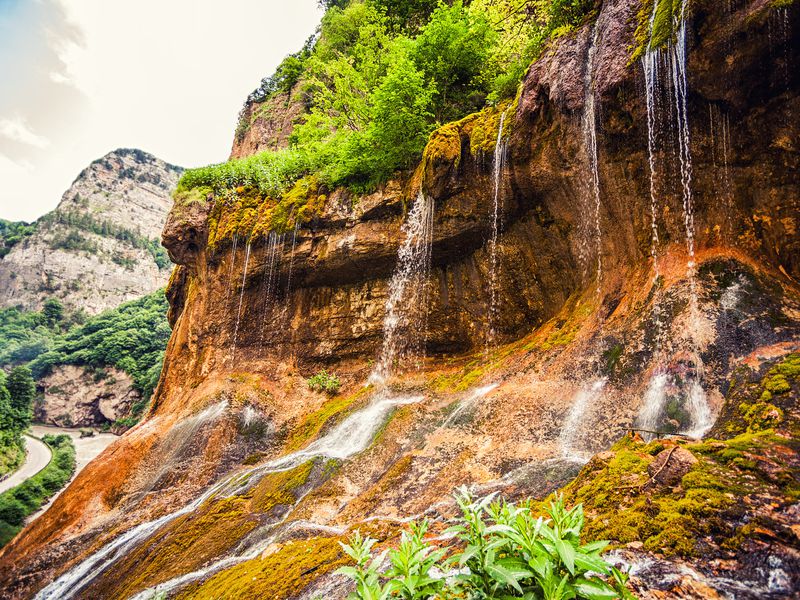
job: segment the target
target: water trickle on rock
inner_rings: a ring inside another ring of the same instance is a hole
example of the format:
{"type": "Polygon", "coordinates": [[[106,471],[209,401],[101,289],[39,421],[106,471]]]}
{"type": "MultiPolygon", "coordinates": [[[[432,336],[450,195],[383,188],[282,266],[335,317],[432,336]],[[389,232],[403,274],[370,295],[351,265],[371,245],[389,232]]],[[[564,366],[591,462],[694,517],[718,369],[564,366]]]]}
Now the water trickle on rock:
{"type": "Polygon", "coordinates": [[[497,318],[499,310],[498,293],[498,281],[499,271],[497,248],[502,215],[502,198],[501,194],[502,180],[502,175],[507,145],[503,137],[503,133],[506,113],[502,112],[500,120],[493,161],[493,197],[492,232],[489,244],[490,263],[489,268],[490,290],[490,303],[488,319],[488,328],[486,342],[486,350],[487,356],[491,347],[495,345],[496,336],[497,318]]]}
{"type": "Polygon", "coordinates": [[[236,315],[236,319],[234,331],[231,355],[231,363],[235,360],[236,349],[237,345],[239,328],[241,317],[243,301],[245,291],[247,274],[251,250],[251,243],[248,239],[246,246],[241,285],[236,315]]]}
{"type": "Polygon", "coordinates": [[[584,84],[584,110],[582,122],[585,149],[587,157],[589,173],[589,195],[591,199],[588,203],[588,212],[593,213],[590,218],[587,213],[585,218],[586,222],[591,222],[595,259],[595,274],[596,296],[599,311],[599,304],[602,298],[602,290],[603,264],[602,257],[601,196],[598,155],[597,130],[597,120],[594,84],[594,62],[600,30],[599,26],[595,26],[588,51],[587,62],[584,84]]]}
{"type": "MultiPolygon", "coordinates": [[[[694,205],[692,181],[692,157],[688,107],[686,4],[683,0],[674,27],[676,31],[675,42],[670,41],[664,51],[649,45],[642,59],[645,81],[648,128],[648,148],[652,221],[651,253],[654,265],[654,285],[658,285],[660,275],[658,267],[658,227],[657,218],[659,211],[656,181],[658,174],[656,157],[661,147],[666,146],[659,131],[659,123],[666,122],[675,139],[687,257],[687,278],[689,290],[688,328],[690,336],[689,342],[692,364],[685,387],[684,408],[689,412],[690,422],[689,431],[694,435],[702,435],[711,425],[710,410],[701,384],[703,371],[703,366],[698,345],[693,333],[700,320],[700,313],[696,271],[694,205]],[[661,96],[661,65],[672,93],[671,102],[661,96]],[[669,110],[668,115],[660,114],[665,110],[669,110]]],[[[662,372],[658,367],[646,393],[637,423],[644,428],[644,422],[651,420],[653,415],[663,415],[666,398],[660,378],[662,372]]],[[[664,332],[661,318],[660,297],[654,300],[654,319],[657,327],[655,352],[657,360],[662,349],[664,332]]],[[[652,31],[659,4],[656,0],[650,20],[650,31],[652,31]]],[[[666,164],[661,177],[666,180],[666,164]]]]}
{"type": "Polygon", "coordinates": [[[559,438],[560,455],[563,459],[576,462],[587,462],[588,456],[587,451],[576,448],[576,441],[581,431],[587,412],[591,412],[591,408],[599,399],[607,382],[607,378],[599,378],[584,384],[575,395],[571,408],[564,421],[559,438]]]}
{"type": "Polygon", "coordinates": [[[381,388],[385,386],[397,362],[417,356],[424,350],[428,300],[428,278],[430,273],[433,232],[433,201],[421,189],[403,226],[404,240],[399,249],[397,265],[389,285],[383,325],[383,343],[379,358],[370,376],[370,382],[381,388]]]}

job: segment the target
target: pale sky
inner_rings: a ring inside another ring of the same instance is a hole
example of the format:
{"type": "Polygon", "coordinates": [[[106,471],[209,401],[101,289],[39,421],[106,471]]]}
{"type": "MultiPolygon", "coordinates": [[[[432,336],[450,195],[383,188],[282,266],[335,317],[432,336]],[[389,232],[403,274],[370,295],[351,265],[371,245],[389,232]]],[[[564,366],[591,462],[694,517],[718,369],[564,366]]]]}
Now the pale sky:
{"type": "Polygon", "coordinates": [[[290,53],[298,50],[314,31],[322,15],[316,0],[0,0],[0,218],[30,221],[53,209],[78,173],[93,160],[119,147],[139,148],[174,164],[190,168],[228,159],[238,112],[246,96],[290,53]]]}

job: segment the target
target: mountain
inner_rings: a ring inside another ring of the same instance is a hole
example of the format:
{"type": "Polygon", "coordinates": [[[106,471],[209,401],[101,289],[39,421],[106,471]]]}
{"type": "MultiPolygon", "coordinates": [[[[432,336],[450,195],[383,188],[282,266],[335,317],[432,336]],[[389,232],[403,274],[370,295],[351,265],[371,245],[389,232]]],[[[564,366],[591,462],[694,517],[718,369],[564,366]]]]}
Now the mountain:
{"type": "Polygon", "coordinates": [[[95,161],[82,171],[63,196],[57,208],[20,232],[10,230],[1,236],[12,243],[4,242],[7,252],[0,262],[0,306],[36,310],[49,298],[59,299],[69,311],[79,310],[95,314],[158,289],[167,282],[171,266],[158,241],[162,227],[172,203],[170,194],[183,170],[139,150],[118,149],[95,161]]]}
{"type": "MultiPolygon", "coordinates": [[[[250,598],[343,600],[357,588],[340,566],[366,569],[385,550],[431,544],[459,552],[468,566],[441,597],[546,597],[620,597],[605,579],[574,574],[607,571],[594,555],[609,539],[613,564],[631,572],[629,590],[644,598],[788,598],[800,589],[797,525],[800,413],[800,265],[797,247],[800,107],[800,10],[797,3],[751,0],[642,3],[638,0],[535,3],[530,10],[553,26],[513,57],[525,64],[508,92],[509,62],[491,86],[483,66],[506,56],[481,54],[496,32],[461,4],[391,4],[372,1],[330,2],[316,47],[300,66],[312,75],[312,106],[292,124],[292,146],[184,173],[161,239],[176,266],[167,289],[172,332],[151,409],[143,420],[83,470],[71,486],[0,554],[0,581],[10,598],[250,598]],[[473,517],[454,533],[447,527],[464,512],[473,517]],[[557,490],[576,515],[555,510],[557,490]],[[515,528],[528,528],[514,539],[500,539],[515,528]],[[525,508],[489,502],[495,495],[525,508]],[[456,64],[454,77],[433,77],[456,64]]],[[[286,78],[272,78],[263,99],[275,98],[286,78]]],[[[469,3],[496,18],[501,3],[469,3]]],[[[277,123],[261,142],[273,145],[277,123]]],[[[513,9],[504,24],[528,14],[513,9]]]]}

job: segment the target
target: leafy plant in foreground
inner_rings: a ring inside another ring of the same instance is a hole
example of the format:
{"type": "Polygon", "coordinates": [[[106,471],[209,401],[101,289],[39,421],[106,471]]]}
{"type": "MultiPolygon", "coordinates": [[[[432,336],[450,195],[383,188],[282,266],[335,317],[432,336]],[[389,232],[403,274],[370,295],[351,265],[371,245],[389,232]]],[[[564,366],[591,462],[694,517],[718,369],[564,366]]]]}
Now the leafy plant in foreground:
{"type": "Polygon", "coordinates": [[[581,543],[580,535],[584,521],[582,505],[567,509],[559,496],[551,502],[544,516],[534,517],[529,506],[494,500],[494,494],[476,501],[463,487],[455,497],[462,513],[447,531],[464,544],[459,548],[435,548],[423,540],[428,524],[412,525],[410,530],[403,533],[399,547],[372,559],[370,552],[376,541],[356,534],[344,550],[357,564],[338,571],[356,581],[356,591],[350,598],[357,600],[392,598],[422,599],[454,597],[476,599],[495,599],[518,598],[551,600],[633,598],[626,586],[627,576],[604,560],[601,555],[608,542],[581,543]],[[384,574],[379,573],[387,554],[392,565],[384,574]]]}

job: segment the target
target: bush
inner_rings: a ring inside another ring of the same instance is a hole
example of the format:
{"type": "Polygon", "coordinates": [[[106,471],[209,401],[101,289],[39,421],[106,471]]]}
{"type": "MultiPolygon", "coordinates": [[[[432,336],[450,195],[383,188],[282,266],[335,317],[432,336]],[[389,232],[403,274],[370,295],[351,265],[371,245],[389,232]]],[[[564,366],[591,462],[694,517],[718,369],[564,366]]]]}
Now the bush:
{"type": "Polygon", "coordinates": [[[4,496],[0,498],[0,519],[11,525],[17,526],[22,524],[28,513],[28,509],[24,506],[20,500],[13,496],[4,496]]]}
{"type": "Polygon", "coordinates": [[[583,510],[580,504],[567,511],[560,497],[551,502],[544,517],[533,517],[530,507],[494,500],[494,495],[475,501],[463,488],[456,497],[461,513],[447,533],[453,534],[464,546],[460,548],[436,548],[424,540],[428,522],[413,525],[403,533],[398,548],[388,551],[391,566],[384,574],[379,573],[385,555],[373,559],[370,552],[377,540],[361,537],[358,532],[343,549],[356,563],[356,567],[345,567],[337,571],[356,582],[356,593],[350,596],[356,600],[396,597],[413,600],[435,597],[588,599],[633,598],[626,586],[627,576],[606,562],[601,555],[608,542],[582,543],[580,537],[583,521],[583,510]],[[435,571],[452,574],[449,578],[433,577],[435,571]]]}
{"type": "Polygon", "coordinates": [[[340,380],[336,375],[327,373],[327,371],[323,370],[306,380],[309,388],[315,391],[322,392],[332,395],[336,394],[340,388],[340,380]]]}

